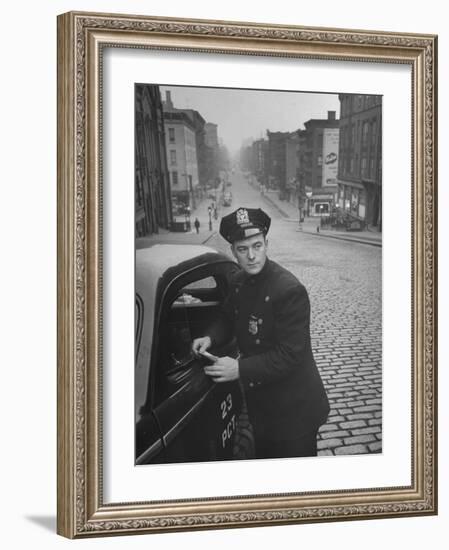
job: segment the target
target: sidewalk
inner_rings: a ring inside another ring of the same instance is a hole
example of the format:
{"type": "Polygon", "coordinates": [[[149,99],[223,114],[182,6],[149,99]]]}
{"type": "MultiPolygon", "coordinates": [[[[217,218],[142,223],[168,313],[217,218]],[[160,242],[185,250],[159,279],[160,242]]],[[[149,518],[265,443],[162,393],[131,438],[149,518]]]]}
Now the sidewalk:
{"type": "MultiPolygon", "coordinates": [[[[209,219],[208,208],[213,201],[205,197],[190,214],[191,228],[191,232],[173,232],[160,228],[159,233],[144,237],[136,238],[136,249],[146,248],[155,244],[206,244],[217,232],[220,220],[220,207],[218,207],[218,219],[215,221],[212,213],[212,231],[209,230],[209,219]],[[199,232],[197,235],[194,223],[196,216],[200,223],[199,232]]],[[[178,221],[184,221],[184,216],[175,216],[178,221]]]]}
{"type": "Polygon", "coordinates": [[[299,223],[299,213],[297,208],[289,202],[279,200],[277,191],[266,191],[263,198],[267,203],[276,208],[281,215],[288,221],[298,225],[298,229],[305,233],[312,234],[318,236],[356,242],[381,247],[382,245],[382,232],[367,230],[354,232],[332,229],[324,229],[320,227],[320,218],[316,217],[307,217],[301,225],[299,223]]]}

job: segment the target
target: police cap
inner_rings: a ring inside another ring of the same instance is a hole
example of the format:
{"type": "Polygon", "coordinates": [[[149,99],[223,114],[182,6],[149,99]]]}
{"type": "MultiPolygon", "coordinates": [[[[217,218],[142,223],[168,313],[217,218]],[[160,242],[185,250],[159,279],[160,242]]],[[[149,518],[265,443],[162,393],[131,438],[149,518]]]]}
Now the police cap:
{"type": "Polygon", "coordinates": [[[262,209],[248,208],[238,208],[238,209],[222,218],[219,232],[228,242],[233,243],[239,240],[243,240],[257,234],[262,233],[267,234],[271,223],[271,219],[262,209]]]}

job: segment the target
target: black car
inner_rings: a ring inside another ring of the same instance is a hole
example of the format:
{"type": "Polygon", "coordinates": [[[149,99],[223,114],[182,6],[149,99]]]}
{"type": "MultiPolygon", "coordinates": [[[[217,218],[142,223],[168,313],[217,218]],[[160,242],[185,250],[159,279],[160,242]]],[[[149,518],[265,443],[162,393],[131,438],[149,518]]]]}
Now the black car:
{"type": "MultiPolygon", "coordinates": [[[[242,422],[242,392],[238,382],[216,384],[204,374],[203,368],[208,360],[196,357],[191,349],[193,339],[207,334],[207,328],[213,322],[222,328],[224,336],[229,333],[222,307],[228,290],[229,278],[239,267],[225,255],[205,246],[167,244],[154,246],[136,251],[136,359],[135,382],[136,432],[135,464],[186,462],[241,458],[251,454],[251,429],[242,422]],[[235,442],[238,430],[240,443],[235,442]]],[[[219,356],[237,356],[236,341],[230,334],[221,348],[209,350],[219,356]]]]}

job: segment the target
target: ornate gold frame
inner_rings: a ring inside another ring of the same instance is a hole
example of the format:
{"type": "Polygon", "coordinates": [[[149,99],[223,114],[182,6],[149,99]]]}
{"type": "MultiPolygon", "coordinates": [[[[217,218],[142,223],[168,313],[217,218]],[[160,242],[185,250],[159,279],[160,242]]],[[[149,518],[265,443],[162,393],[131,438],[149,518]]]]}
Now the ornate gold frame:
{"type": "Polygon", "coordinates": [[[436,179],[437,37],[430,35],[328,29],[246,23],[71,12],[58,17],[58,533],[73,538],[90,536],[253,526],[351,519],[361,519],[435,514],[437,510],[436,370],[437,332],[437,286],[436,179]],[[102,341],[101,158],[100,128],[101,54],[104,45],[110,46],[294,57],[334,60],[370,61],[407,64],[412,68],[413,173],[412,228],[413,329],[412,370],[412,485],[405,487],[269,496],[216,498],[203,500],[105,505],[102,500],[101,398],[102,341]]]}

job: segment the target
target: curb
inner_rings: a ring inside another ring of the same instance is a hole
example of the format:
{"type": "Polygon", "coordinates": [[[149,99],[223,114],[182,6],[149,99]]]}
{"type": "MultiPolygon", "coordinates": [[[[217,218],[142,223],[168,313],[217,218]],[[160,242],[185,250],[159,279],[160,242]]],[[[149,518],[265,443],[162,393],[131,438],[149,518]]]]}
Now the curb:
{"type": "Polygon", "coordinates": [[[218,232],[214,231],[200,244],[204,244],[203,245],[207,243],[210,239],[216,235],[218,234],[216,233],[218,232]]]}
{"type": "Polygon", "coordinates": [[[291,219],[290,218],[290,216],[270,198],[265,195],[262,195],[263,199],[273,207],[277,209],[278,211],[283,217],[291,219]]]}
{"type": "Polygon", "coordinates": [[[310,235],[338,240],[343,240],[349,242],[354,242],[382,248],[382,243],[374,241],[355,238],[341,236],[331,235],[321,233],[317,233],[313,232],[303,231],[303,233],[310,235]]]}

